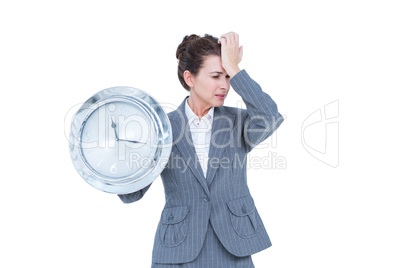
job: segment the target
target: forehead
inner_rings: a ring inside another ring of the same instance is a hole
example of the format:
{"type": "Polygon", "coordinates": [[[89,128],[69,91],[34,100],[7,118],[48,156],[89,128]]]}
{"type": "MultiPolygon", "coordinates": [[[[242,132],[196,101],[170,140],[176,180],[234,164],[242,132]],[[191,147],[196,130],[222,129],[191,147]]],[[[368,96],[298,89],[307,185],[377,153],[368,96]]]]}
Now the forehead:
{"type": "Polygon", "coordinates": [[[222,66],[221,57],[214,55],[209,55],[211,56],[207,56],[204,60],[202,70],[208,72],[219,72],[226,73],[223,67],[222,66]]]}

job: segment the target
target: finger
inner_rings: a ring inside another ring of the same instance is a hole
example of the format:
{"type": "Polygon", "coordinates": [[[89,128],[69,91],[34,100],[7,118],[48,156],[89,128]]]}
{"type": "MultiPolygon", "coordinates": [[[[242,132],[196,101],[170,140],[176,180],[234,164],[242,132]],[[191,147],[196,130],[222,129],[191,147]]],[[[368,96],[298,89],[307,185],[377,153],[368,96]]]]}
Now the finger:
{"type": "Polygon", "coordinates": [[[229,36],[230,44],[231,45],[235,45],[235,38],[232,32],[229,36]]]}
{"type": "Polygon", "coordinates": [[[221,43],[223,39],[222,35],[218,40],[218,43],[221,43]]]}
{"type": "Polygon", "coordinates": [[[229,46],[231,46],[229,45],[233,42],[230,40],[230,35],[225,35],[227,36],[223,37],[225,40],[226,45],[229,46]]]}
{"type": "Polygon", "coordinates": [[[229,44],[231,35],[230,32],[228,33],[224,33],[226,34],[221,35],[221,38],[226,40],[226,43],[229,44]]]}
{"type": "Polygon", "coordinates": [[[234,34],[235,39],[235,43],[238,47],[239,43],[239,35],[235,33],[234,34]]]}
{"type": "Polygon", "coordinates": [[[239,56],[239,63],[242,59],[243,53],[243,46],[240,47],[239,56]]]}
{"type": "Polygon", "coordinates": [[[231,39],[232,45],[238,48],[239,46],[239,35],[237,33],[233,32],[231,32],[231,39]]]}
{"type": "Polygon", "coordinates": [[[233,32],[229,32],[228,34],[227,32],[227,41],[228,45],[233,45],[235,40],[234,35],[234,33],[233,32]]]}
{"type": "Polygon", "coordinates": [[[220,39],[219,37],[218,44],[219,42],[222,46],[226,46],[227,42],[226,38],[221,37],[220,39]]]}

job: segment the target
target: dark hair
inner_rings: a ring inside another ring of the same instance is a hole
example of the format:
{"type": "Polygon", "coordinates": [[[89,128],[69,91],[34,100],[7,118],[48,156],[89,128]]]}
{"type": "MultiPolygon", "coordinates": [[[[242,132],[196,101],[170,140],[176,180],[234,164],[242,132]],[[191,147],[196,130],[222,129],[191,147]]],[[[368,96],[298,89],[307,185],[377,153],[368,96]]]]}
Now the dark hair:
{"type": "Polygon", "coordinates": [[[178,60],[178,77],[180,82],[186,90],[190,90],[189,86],[186,83],[182,74],[187,70],[194,75],[198,74],[199,70],[203,65],[204,59],[208,56],[212,55],[221,56],[221,44],[218,44],[218,38],[211,36],[213,35],[205,34],[203,37],[194,34],[190,35],[186,35],[181,43],[178,47],[176,53],[176,57],[178,60]]]}

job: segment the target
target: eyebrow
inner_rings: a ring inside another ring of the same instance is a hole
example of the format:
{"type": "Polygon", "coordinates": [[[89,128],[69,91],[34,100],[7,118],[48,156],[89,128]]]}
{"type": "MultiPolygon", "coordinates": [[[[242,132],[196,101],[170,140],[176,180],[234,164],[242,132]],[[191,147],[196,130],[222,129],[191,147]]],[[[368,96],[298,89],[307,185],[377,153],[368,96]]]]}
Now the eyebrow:
{"type": "MultiPolygon", "coordinates": [[[[210,72],[210,74],[216,73],[219,74],[223,74],[223,72],[215,71],[214,72],[210,72]]],[[[230,77],[228,74],[225,76],[230,77]]]]}
{"type": "Polygon", "coordinates": [[[215,72],[210,72],[211,74],[214,73],[223,74],[223,72],[213,71],[215,72]]]}

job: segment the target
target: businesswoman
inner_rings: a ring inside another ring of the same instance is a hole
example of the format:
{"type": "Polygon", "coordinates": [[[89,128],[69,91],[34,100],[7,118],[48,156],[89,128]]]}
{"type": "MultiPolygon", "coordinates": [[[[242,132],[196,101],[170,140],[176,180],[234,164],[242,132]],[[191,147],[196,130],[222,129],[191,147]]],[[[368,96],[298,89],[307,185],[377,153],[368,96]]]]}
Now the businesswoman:
{"type": "MultiPolygon", "coordinates": [[[[195,35],[186,36],[178,47],[176,54],[178,61],[178,76],[181,84],[190,93],[176,110],[168,114],[173,133],[173,145],[169,160],[161,175],[165,191],[166,202],[155,235],[152,259],[152,267],[157,268],[189,267],[214,268],[254,267],[251,255],[271,246],[271,242],[247,185],[247,154],[258,144],[270,136],[284,120],[275,103],[248,74],[244,69],[240,70],[238,66],[243,54],[243,48],[239,46],[239,37],[235,32],[223,34],[219,39],[207,34],[202,37],[195,35]],[[247,109],[242,109],[224,106],[224,101],[229,91],[230,86],[242,97],[247,109]]],[[[119,196],[123,202],[130,203],[140,200],[151,185],[134,193],[119,196]]]]}

